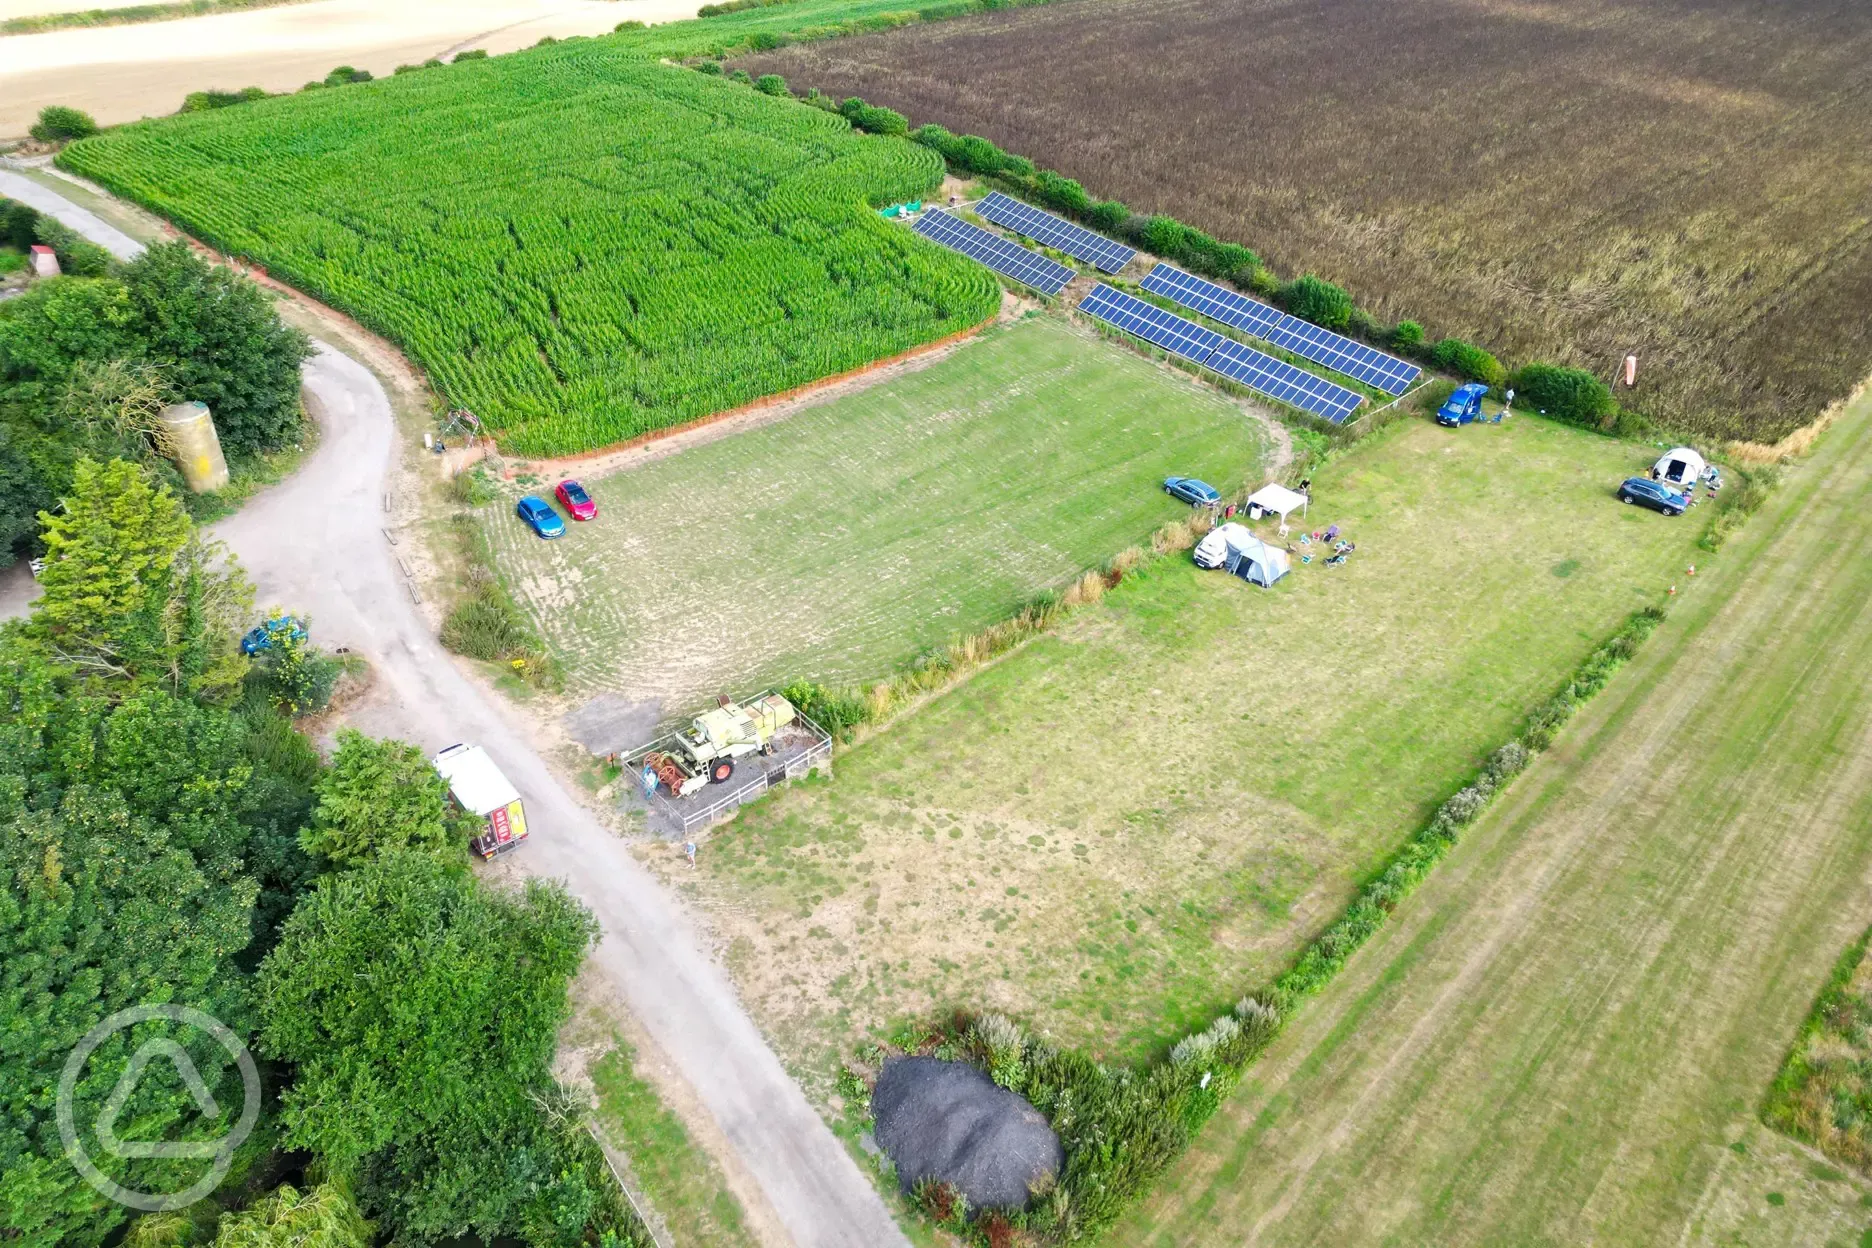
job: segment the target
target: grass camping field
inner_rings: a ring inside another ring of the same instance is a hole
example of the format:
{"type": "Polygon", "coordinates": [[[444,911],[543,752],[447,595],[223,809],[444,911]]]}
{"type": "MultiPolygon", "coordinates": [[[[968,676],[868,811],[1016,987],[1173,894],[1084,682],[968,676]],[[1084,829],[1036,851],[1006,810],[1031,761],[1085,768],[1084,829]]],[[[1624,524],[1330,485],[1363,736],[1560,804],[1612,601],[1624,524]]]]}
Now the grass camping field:
{"type": "Polygon", "coordinates": [[[1314,524],[1343,523],[1360,548],[1347,568],[1303,567],[1273,592],[1168,557],[1039,639],[841,756],[835,779],[794,787],[745,811],[706,842],[697,874],[680,877],[713,911],[747,1001],[799,1069],[824,1071],[868,1031],[946,1004],[1003,1009],[1066,1043],[1129,1059],[1221,1011],[1339,912],[1359,876],[1407,835],[1619,621],[1659,595],[1689,557],[1697,526],[1618,506],[1610,486],[1644,457],[1643,449],[1536,420],[1450,432],[1413,419],[1381,431],[1316,474],[1314,524]]]}
{"type": "Polygon", "coordinates": [[[1237,404],[1184,377],[1049,317],[1033,317],[983,336],[936,363],[772,423],[587,484],[601,507],[598,523],[572,526],[565,539],[541,543],[501,503],[483,514],[499,567],[559,655],[575,691],[662,700],[672,714],[716,695],[800,677],[842,683],[883,677],[921,652],[996,622],[1041,590],[1059,586],[1187,510],[1159,488],[1166,474],[1199,475],[1227,489],[1255,478],[1265,450],[1266,429],[1237,404]]]}
{"type": "Polygon", "coordinates": [[[1136,1245],[1395,1243],[1863,1244],[1872,1222],[1866,1186],[1759,1126],[1761,1099],[1838,952],[1864,929],[1872,843],[1872,622],[1872,519],[1862,503],[1872,485],[1872,399],[1843,419],[1624,672],[1278,1040],[1158,1192],[1111,1240],[1136,1245]]]}
{"type": "Polygon", "coordinates": [[[1163,212],[1257,251],[1285,277],[1310,271],[1344,284],[1373,312],[1475,340],[1520,363],[1539,356],[1610,375],[1629,351],[1641,356],[1640,383],[1629,404],[1684,431],[1773,442],[1852,389],[1872,359],[1872,144],[1872,8],[1852,0],[1580,0],[1565,4],[1503,0],[1324,0],[1086,0],[922,24],[884,35],[803,44],[737,62],[840,97],[853,94],[960,133],[976,133],[1143,212],[1163,212]]]}
{"type": "Polygon", "coordinates": [[[617,442],[865,364],[981,322],[997,309],[1000,290],[989,272],[879,219],[869,206],[922,195],[941,179],[941,158],[910,143],[858,136],[841,117],[653,61],[621,42],[581,42],[124,127],[67,148],[60,161],[345,311],[402,345],[452,403],[473,409],[514,453],[554,455],[617,442]]]}

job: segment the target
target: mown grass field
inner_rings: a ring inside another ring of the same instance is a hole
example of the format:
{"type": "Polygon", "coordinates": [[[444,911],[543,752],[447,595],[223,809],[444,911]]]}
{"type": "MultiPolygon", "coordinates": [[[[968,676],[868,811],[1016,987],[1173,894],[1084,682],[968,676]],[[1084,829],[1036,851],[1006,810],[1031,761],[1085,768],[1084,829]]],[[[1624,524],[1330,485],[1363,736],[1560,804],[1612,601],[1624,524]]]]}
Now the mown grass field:
{"type": "Polygon", "coordinates": [[[887,34],[798,45],[737,63],[839,97],[854,94],[961,133],[977,133],[1145,213],[1163,212],[1257,251],[1286,277],[1310,271],[1344,284],[1373,312],[1475,340],[1520,363],[1536,357],[1588,367],[1607,380],[1628,351],[1642,360],[1631,405],[1684,430],[1772,442],[1851,389],[1872,358],[1872,143],[1872,8],[1852,0],[1397,0],[1379,5],[1360,0],[1087,0],[923,24],[887,34]]]}
{"type": "Polygon", "coordinates": [[[838,683],[884,677],[915,655],[999,620],[1039,591],[1060,586],[1188,509],[1160,490],[1166,474],[1198,475],[1225,489],[1254,478],[1265,451],[1265,428],[1237,404],[1173,372],[1045,316],[990,330],[944,359],[771,423],[587,484],[601,517],[550,543],[535,538],[502,502],[483,514],[501,572],[546,635],[577,693],[618,692],[632,699],[659,699],[675,715],[715,696],[800,677],[838,683]]]}
{"type": "Polygon", "coordinates": [[[469,407],[517,454],[564,454],[624,440],[886,357],[981,322],[998,308],[999,288],[988,271],[878,218],[871,207],[929,192],[943,175],[941,158],[910,143],[859,136],[839,116],[653,61],[627,42],[585,41],[118,128],[65,149],[60,162],[344,311],[403,346],[451,404],[469,407]]]}
{"type": "Polygon", "coordinates": [[[1698,526],[1619,506],[1610,491],[1646,450],[1540,421],[1448,431],[1411,419],[1377,434],[1315,475],[1314,525],[1340,522],[1359,547],[1348,567],[1305,566],[1272,592],[1169,556],[1069,621],[840,757],[835,778],[780,792],[712,834],[693,885],[715,916],[746,999],[799,1069],[825,1071],[869,1031],[947,1004],[1003,1009],[1063,1042],[1121,1059],[1135,1058],[1222,1011],[1339,913],[1359,877],[1424,819],[1608,631],[1683,573],[1698,526]]]}
{"type": "Polygon", "coordinates": [[[1518,1243],[1856,1245],[1872,1232],[1872,1200],[1864,1183],[1759,1126],[1764,1094],[1839,951],[1864,929],[1872,850],[1872,557],[1872,399],[1847,415],[1629,667],[1464,841],[1332,986],[1290,1026],[1150,1202],[1111,1239],[1124,1244],[1518,1243]]]}

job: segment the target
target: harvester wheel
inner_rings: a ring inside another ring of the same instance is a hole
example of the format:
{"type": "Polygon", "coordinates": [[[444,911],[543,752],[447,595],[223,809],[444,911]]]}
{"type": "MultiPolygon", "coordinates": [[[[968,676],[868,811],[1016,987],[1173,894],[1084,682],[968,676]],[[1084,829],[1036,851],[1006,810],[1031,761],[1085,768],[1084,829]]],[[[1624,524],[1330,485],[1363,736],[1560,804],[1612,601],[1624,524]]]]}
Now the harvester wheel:
{"type": "Polygon", "coordinates": [[[734,762],[729,759],[720,759],[713,763],[710,770],[710,781],[717,784],[725,782],[732,776],[734,769],[734,762]]]}

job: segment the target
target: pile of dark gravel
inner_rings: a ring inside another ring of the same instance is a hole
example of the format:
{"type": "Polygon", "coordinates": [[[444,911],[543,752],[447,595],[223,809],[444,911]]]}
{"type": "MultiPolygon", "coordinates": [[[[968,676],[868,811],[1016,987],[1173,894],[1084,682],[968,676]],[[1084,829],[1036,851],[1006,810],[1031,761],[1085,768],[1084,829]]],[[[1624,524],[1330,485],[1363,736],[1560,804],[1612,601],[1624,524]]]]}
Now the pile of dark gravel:
{"type": "Polygon", "coordinates": [[[906,1194],[925,1178],[945,1181],[957,1188],[974,1208],[1022,1209],[1028,1205],[1032,1186],[1059,1172],[1064,1160],[1063,1146],[1042,1115],[1024,1098],[995,1084],[987,1075],[967,1064],[920,1056],[887,1059],[872,1098],[876,1140],[893,1162],[906,1194]]]}

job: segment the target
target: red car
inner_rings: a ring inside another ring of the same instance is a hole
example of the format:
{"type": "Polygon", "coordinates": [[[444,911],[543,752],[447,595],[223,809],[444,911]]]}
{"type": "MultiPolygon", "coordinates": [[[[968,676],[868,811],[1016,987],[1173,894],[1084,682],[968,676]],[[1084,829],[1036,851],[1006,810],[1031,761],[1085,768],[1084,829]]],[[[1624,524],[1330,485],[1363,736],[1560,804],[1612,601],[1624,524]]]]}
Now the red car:
{"type": "Polygon", "coordinates": [[[595,518],[597,510],[595,501],[588,495],[576,479],[567,479],[557,485],[555,493],[558,500],[574,520],[583,521],[595,518]]]}

